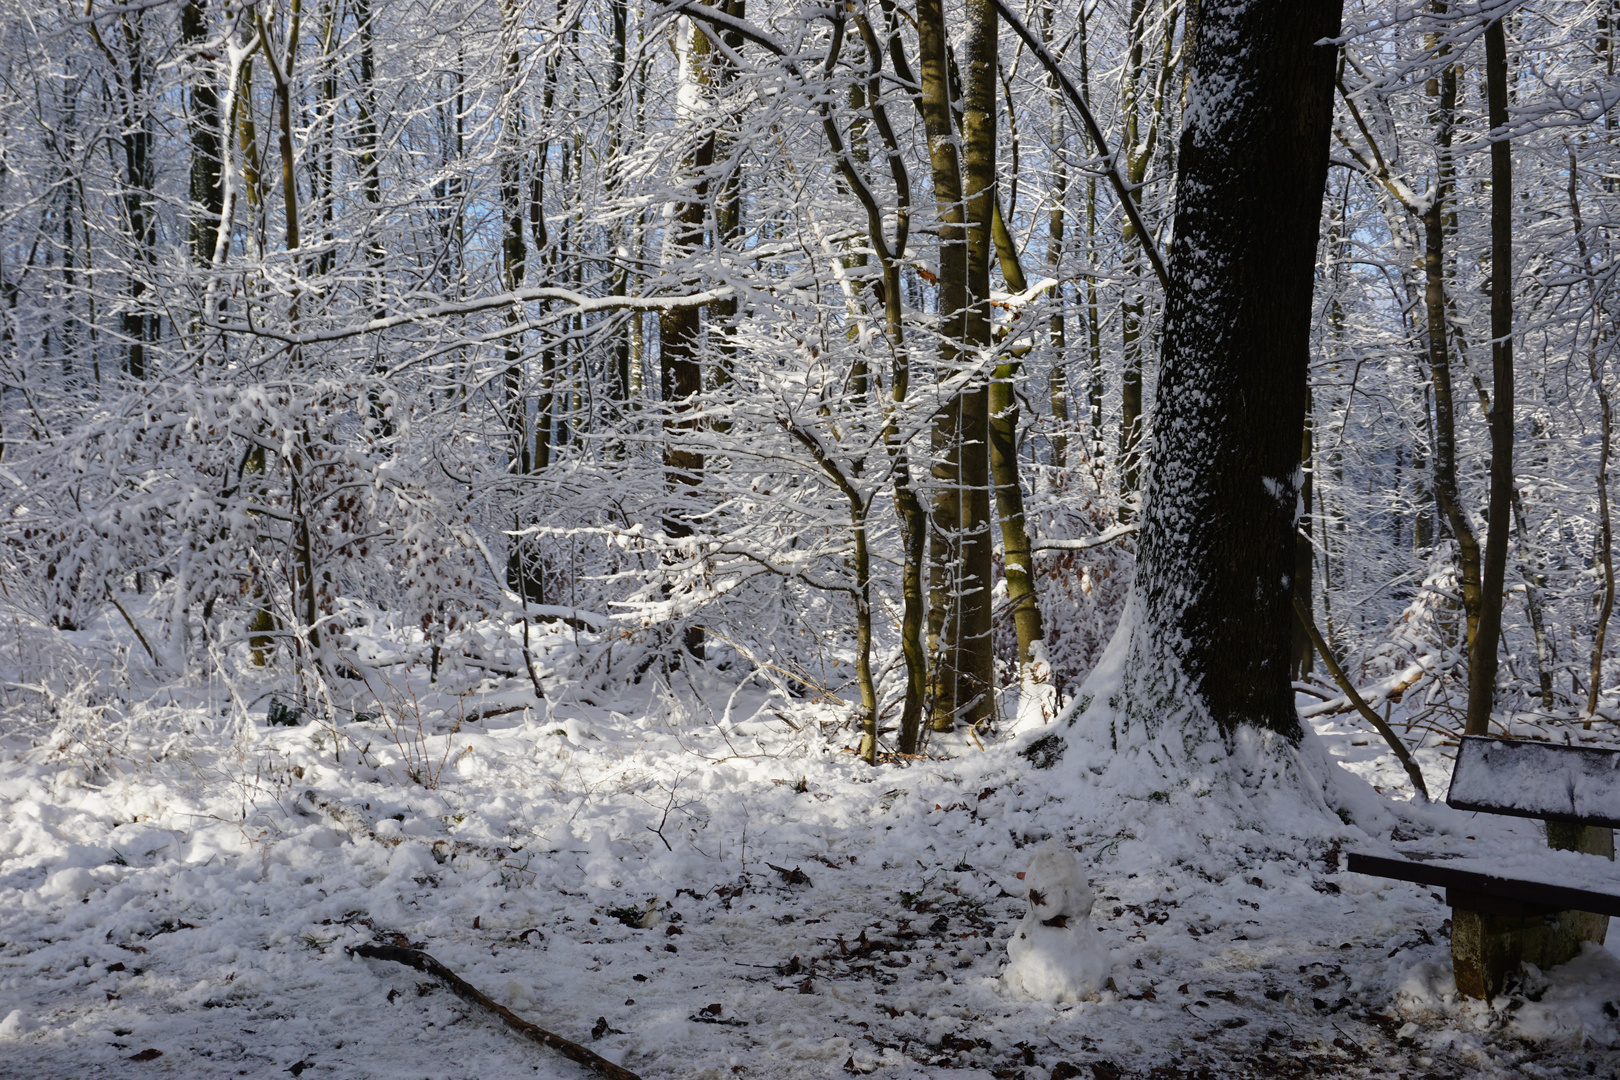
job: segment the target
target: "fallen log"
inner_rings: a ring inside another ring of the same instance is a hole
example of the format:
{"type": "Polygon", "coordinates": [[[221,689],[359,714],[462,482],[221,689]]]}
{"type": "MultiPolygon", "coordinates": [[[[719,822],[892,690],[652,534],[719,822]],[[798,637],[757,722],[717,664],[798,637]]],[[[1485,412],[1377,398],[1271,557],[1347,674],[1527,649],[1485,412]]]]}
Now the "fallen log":
{"type": "Polygon", "coordinates": [[[404,964],[438,979],[465,1000],[491,1013],[512,1029],[530,1040],[554,1050],[611,1080],[640,1080],[638,1075],[604,1058],[579,1044],[532,1024],[492,1000],[427,953],[420,950],[389,945],[368,943],[347,949],[352,955],[404,964]]]}
{"type": "MultiPolygon", "coordinates": [[[[1399,703],[1406,691],[1434,672],[1418,664],[1412,664],[1393,684],[1386,680],[1375,690],[1371,689],[1361,697],[1372,705],[1388,701],[1399,703]]],[[[1301,718],[1306,719],[1357,710],[1355,704],[1342,694],[1334,697],[1323,696],[1321,704],[1307,706],[1300,710],[1301,718]]]]}

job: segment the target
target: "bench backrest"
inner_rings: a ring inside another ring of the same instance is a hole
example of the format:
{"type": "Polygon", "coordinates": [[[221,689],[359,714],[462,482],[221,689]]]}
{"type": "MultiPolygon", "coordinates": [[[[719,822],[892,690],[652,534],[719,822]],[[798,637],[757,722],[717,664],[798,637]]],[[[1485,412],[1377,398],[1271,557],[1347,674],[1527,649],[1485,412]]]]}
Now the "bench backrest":
{"type": "Polygon", "coordinates": [[[1462,738],[1446,802],[1456,809],[1620,828],[1620,751],[1531,741],[1469,736],[1462,738]]]}

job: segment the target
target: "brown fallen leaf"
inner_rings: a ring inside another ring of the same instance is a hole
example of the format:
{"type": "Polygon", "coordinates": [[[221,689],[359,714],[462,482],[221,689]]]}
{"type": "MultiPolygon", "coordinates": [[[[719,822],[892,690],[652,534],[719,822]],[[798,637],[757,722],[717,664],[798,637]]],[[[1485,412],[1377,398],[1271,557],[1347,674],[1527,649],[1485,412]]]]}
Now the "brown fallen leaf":
{"type": "Polygon", "coordinates": [[[811,882],[807,875],[797,866],[790,870],[774,864],[766,863],[768,867],[779,874],[787,884],[802,884],[810,887],[811,882]]]}

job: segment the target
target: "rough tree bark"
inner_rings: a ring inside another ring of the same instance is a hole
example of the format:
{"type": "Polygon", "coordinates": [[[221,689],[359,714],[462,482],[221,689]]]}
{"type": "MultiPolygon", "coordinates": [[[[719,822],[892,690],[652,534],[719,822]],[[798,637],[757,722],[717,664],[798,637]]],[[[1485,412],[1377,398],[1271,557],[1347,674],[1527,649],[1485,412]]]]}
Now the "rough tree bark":
{"type": "Polygon", "coordinates": [[[1178,723],[1188,744],[1250,724],[1296,739],[1300,732],[1289,675],[1292,596],[1314,259],[1327,166],[1335,52],[1321,41],[1337,33],[1343,0],[1245,0],[1202,10],[1178,168],[1179,201],[1171,258],[1153,456],[1148,470],[1133,615],[1120,630],[1131,635],[1113,737],[1156,738],[1161,729],[1178,723]]]}

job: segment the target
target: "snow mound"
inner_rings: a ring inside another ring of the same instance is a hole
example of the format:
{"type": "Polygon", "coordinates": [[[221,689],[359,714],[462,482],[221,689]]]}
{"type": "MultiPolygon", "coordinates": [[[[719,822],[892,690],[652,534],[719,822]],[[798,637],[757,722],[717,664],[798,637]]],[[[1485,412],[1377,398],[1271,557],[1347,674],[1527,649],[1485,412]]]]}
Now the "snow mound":
{"type": "Polygon", "coordinates": [[[70,867],[56,871],[49,876],[42,887],[42,891],[45,895],[61,897],[75,896],[81,898],[87,896],[96,886],[97,882],[90,870],[82,867],[70,867]]]}
{"type": "Polygon", "coordinates": [[[33,1026],[21,1009],[12,1009],[0,1023],[0,1041],[15,1041],[31,1030],[33,1026]]]}
{"type": "Polygon", "coordinates": [[[1008,942],[1007,949],[1011,962],[1005,973],[1006,983],[1033,998],[1052,1002],[1077,1001],[1095,994],[1109,975],[1109,957],[1097,941],[1090,919],[1094,896],[1083,867],[1073,851],[1057,840],[1046,841],[1037,848],[1024,878],[1030,907],[1008,942]]]}

